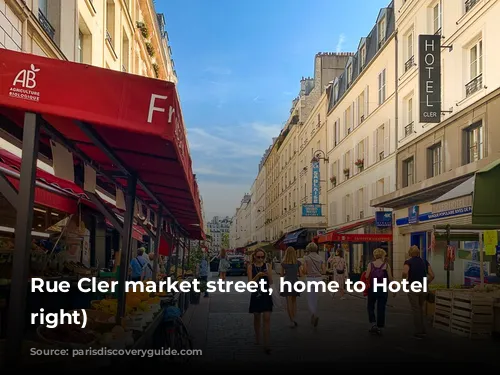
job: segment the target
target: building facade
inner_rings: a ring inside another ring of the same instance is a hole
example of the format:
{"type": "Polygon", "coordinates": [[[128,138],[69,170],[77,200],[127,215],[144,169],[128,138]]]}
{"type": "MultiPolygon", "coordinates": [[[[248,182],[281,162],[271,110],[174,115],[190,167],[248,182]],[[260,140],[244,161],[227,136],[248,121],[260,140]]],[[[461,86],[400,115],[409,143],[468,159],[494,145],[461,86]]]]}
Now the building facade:
{"type": "Polygon", "coordinates": [[[252,202],[253,222],[252,226],[251,231],[252,242],[256,241],[258,242],[266,240],[265,223],[265,212],[266,190],[266,171],[265,167],[261,161],[259,166],[259,170],[257,176],[253,185],[252,198],[253,196],[252,202]]]}
{"type": "Polygon", "coordinates": [[[252,236],[255,236],[255,232],[252,231],[253,222],[252,221],[253,209],[252,198],[251,194],[245,194],[241,201],[240,207],[237,208],[235,214],[232,219],[229,243],[231,249],[241,248],[252,242],[252,236]]]}
{"type": "Polygon", "coordinates": [[[210,237],[209,250],[210,256],[217,256],[222,249],[228,249],[230,246],[229,242],[230,236],[230,231],[232,220],[228,217],[222,218],[218,216],[214,216],[211,221],[207,222],[208,234],[210,237]]]}
{"type": "MultiPolygon", "coordinates": [[[[375,209],[370,206],[370,200],[395,191],[395,158],[397,146],[396,123],[396,40],[394,14],[392,4],[385,8],[381,9],[374,26],[368,35],[360,40],[357,52],[347,60],[344,73],[334,80],[328,91],[329,106],[327,124],[326,146],[328,161],[328,177],[325,182],[328,192],[328,230],[351,227],[349,232],[359,234],[376,233],[375,218],[375,209]]],[[[354,273],[361,273],[356,268],[363,269],[371,258],[372,247],[361,244],[352,244],[352,264],[354,273]]]]}
{"type": "MultiPolygon", "coordinates": [[[[397,190],[372,201],[373,206],[394,209],[394,265],[398,276],[410,244],[419,246],[424,257],[430,260],[437,275],[436,283],[443,283],[446,278],[444,263],[446,244],[432,245],[432,231],[434,224],[471,224],[473,178],[474,173],[491,162],[500,158],[500,144],[498,140],[498,128],[494,125],[499,115],[500,74],[497,68],[500,58],[496,52],[496,38],[498,32],[494,22],[500,15],[500,3],[496,1],[396,1],[396,24],[401,35],[398,43],[403,50],[398,58],[400,69],[399,116],[403,119],[397,153],[397,190]],[[417,117],[410,117],[411,113],[419,111],[419,71],[414,67],[419,51],[415,42],[420,34],[441,34],[441,95],[442,111],[440,123],[421,123],[417,117]]],[[[451,274],[452,283],[463,283],[464,265],[468,259],[457,259],[454,270],[451,274]]],[[[453,244],[459,253],[478,245],[461,241],[453,244]]]]}

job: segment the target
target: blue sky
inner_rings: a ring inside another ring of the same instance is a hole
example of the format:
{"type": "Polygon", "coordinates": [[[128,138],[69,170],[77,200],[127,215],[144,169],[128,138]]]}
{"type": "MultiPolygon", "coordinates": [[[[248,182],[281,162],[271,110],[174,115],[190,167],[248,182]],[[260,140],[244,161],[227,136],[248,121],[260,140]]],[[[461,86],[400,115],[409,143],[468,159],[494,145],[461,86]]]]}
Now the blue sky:
{"type": "Polygon", "coordinates": [[[298,94],[300,77],[313,75],[314,55],[319,52],[347,52],[355,50],[361,37],[366,36],[375,23],[380,8],[388,4],[389,0],[252,0],[156,0],[157,11],[165,14],[169,37],[179,81],[178,87],[195,172],[199,182],[207,220],[214,215],[233,215],[244,193],[249,191],[258,170],[259,160],[288,117],[292,99],[298,94]]]}

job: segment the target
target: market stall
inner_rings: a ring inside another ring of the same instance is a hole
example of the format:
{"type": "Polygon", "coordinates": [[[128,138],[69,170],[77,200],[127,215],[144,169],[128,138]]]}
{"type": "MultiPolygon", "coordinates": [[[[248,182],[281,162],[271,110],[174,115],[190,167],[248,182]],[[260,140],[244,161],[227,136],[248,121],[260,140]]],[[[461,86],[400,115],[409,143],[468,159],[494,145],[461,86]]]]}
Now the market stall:
{"type": "MultiPolygon", "coordinates": [[[[26,325],[24,314],[28,289],[34,206],[37,202],[37,179],[36,162],[41,146],[55,143],[66,151],[80,175],[85,201],[106,218],[122,236],[118,276],[122,286],[127,277],[131,257],[134,222],[151,223],[155,236],[155,254],[160,245],[162,233],[175,240],[176,266],[179,265],[179,238],[186,249],[189,239],[203,239],[198,187],[191,169],[191,162],[175,86],[171,83],[79,64],[0,49],[2,72],[0,79],[0,115],[2,120],[22,129],[22,156],[17,186],[8,179],[4,173],[0,174],[1,193],[17,212],[15,216],[11,288],[16,291],[10,298],[6,347],[9,351],[7,358],[19,365],[26,325]],[[124,201],[123,221],[99,194],[99,188],[116,195],[116,201],[124,201]]],[[[101,345],[130,345],[129,336],[138,331],[127,328],[129,333],[122,332],[124,326],[140,321],[141,328],[154,321],[154,313],[160,296],[134,296],[129,293],[125,299],[125,289],[121,286],[115,298],[107,298],[89,307],[89,311],[101,311],[110,315],[107,319],[96,314],[96,324],[106,326],[110,330],[100,334],[99,341],[101,345]],[[100,306],[111,306],[107,312],[100,306]]],[[[73,327],[62,327],[57,337],[48,337],[42,325],[38,330],[39,338],[48,339],[52,345],[71,345],[75,339],[83,346],[95,343],[99,335],[92,329],[83,332],[73,327]]],[[[154,268],[155,274],[159,258],[155,256],[154,268]]]]}

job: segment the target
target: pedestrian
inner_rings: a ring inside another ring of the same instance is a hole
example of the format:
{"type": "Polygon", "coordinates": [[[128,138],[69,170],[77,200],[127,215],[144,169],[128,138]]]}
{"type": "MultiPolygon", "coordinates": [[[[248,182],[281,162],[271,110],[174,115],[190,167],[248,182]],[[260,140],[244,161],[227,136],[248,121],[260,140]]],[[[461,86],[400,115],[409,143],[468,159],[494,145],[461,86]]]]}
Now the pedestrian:
{"type": "Polygon", "coordinates": [[[222,249],[219,256],[219,273],[220,279],[225,280],[226,278],[226,273],[230,268],[230,264],[227,258],[226,250],[222,249]]]}
{"type": "Polygon", "coordinates": [[[153,276],[154,263],[155,255],[154,253],[150,252],[148,255],[148,260],[144,266],[141,275],[141,280],[147,281],[148,280],[152,280],[153,276]]]}
{"type": "Polygon", "coordinates": [[[335,252],[335,254],[331,260],[333,270],[334,274],[334,281],[338,282],[341,300],[345,300],[345,292],[346,270],[346,263],[342,249],[338,248],[335,252]]]}
{"type": "Polygon", "coordinates": [[[143,256],[144,252],[143,248],[138,248],[136,257],[132,259],[130,263],[131,271],[131,280],[134,281],[140,281],[143,269],[146,262],[145,258],[143,256]]]}
{"type": "MultiPolygon", "coordinates": [[[[318,247],[316,243],[312,242],[306,246],[307,255],[304,258],[304,273],[308,282],[317,282],[322,281],[322,275],[326,273],[326,264],[323,258],[318,253],[318,247]]],[[[311,315],[311,324],[316,328],[320,319],[317,315],[318,303],[318,291],[311,288],[307,295],[308,305],[311,315]]]]}
{"type": "MultiPolygon", "coordinates": [[[[410,258],[405,261],[402,275],[403,279],[407,279],[409,283],[417,282],[424,283],[424,278],[427,278],[427,284],[431,283],[434,279],[435,275],[429,262],[423,260],[420,256],[420,249],[415,245],[410,247],[408,254],[410,258]]],[[[414,322],[414,337],[418,339],[424,338],[426,334],[425,319],[425,315],[424,310],[427,297],[427,293],[423,292],[414,292],[410,291],[408,294],[408,298],[411,306],[414,322]]]]}
{"type": "Polygon", "coordinates": [[[283,277],[285,282],[289,282],[291,285],[291,290],[285,290],[280,293],[281,297],[286,297],[287,305],[287,311],[291,324],[291,328],[296,328],[298,324],[295,319],[297,311],[297,298],[301,294],[294,289],[299,277],[302,277],[302,264],[297,258],[297,251],[292,247],[288,247],[281,265],[281,277],[283,277]]]}
{"type": "MultiPolygon", "coordinates": [[[[208,263],[206,254],[204,253],[201,260],[199,268],[199,272],[200,278],[201,281],[206,283],[208,280],[208,263]]],[[[209,296],[206,288],[205,286],[204,298],[206,298],[209,296]]]]}
{"type": "Polygon", "coordinates": [[[389,282],[393,280],[393,276],[390,266],[385,259],[387,254],[384,249],[378,248],[373,251],[374,261],[368,264],[366,272],[366,280],[368,280],[369,284],[367,299],[367,307],[370,326],[369,332],[373,334],[382,334],[382,331],[385,326],[386,314],[386,309],[388,298],[388,290],[384,291],[379,287],[375,292],[374,287],[375,280],[380,285],[384,280],[388,279],[389,282]],[[375,314],[375,307],[377,311],[375,314]]]}
{"type": "Polygon", "coordinates": [[[249,282],[253,281],[259,283],[258,290],[251,294],[249,313],[254,315],[254,320],[255,344],[259,346],[260,342],[261,327],[263,324],[264,352],[269,355],[271,352],[269,345],[270,339],[270,319],[273,308],[272,296],[270,295],[268,290],[273,283],[271,265],[266,263],[266,254],[264,250],[260,248],[255,250],[252,256],[252,264],[249,265],[247,271],[249,282]],[[264,280],[264,285],[260,286],[260,279],[264,280]]]}

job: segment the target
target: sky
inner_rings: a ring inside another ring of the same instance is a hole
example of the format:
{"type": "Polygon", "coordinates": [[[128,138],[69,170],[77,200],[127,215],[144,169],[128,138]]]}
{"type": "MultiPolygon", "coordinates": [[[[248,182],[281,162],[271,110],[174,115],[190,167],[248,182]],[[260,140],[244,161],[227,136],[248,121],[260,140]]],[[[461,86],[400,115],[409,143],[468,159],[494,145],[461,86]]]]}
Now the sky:
{"type": "Polygon", "coordinates": [[[353,52],[357,48],[360,38],[367,35],[375,23],[379,10],[389,4],[389,0],[189,0],[156,0],[156,11],[165,15],[167,31],[178,78],[178,88],[194,169],[203,199],[206,221],[215,216],[233,216],[244,194],[248,193],[257,174],[259,161],[288,118],[292,100],[299,92],[300,78],[313,75],[314,57],[317,52],[353,52]]]}

